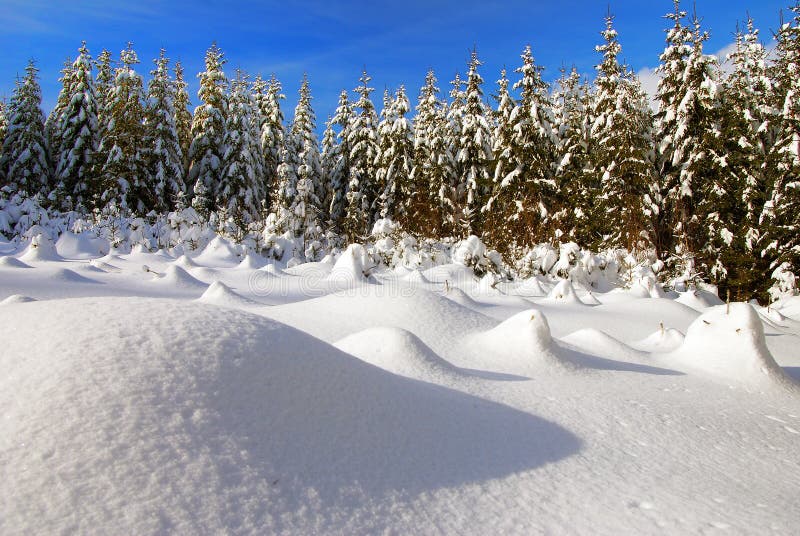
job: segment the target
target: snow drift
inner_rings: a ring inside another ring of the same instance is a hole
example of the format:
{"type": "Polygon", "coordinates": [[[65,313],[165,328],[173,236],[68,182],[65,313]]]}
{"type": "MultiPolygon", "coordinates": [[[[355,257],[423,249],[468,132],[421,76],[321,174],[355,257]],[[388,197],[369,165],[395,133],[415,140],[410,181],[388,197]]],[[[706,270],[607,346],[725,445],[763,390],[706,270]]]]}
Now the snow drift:
{"type": "Polygon", "coordinates": [[[395,493],[414,494],[508,476],[569,456],[581,447],[580,441],[566,430],[531,414],[456,391],[386,373],[290,327],[254,315],[179,301],[118,298],[65,300],[0,308],[0,325],[18,325],[0,356],[0,403],[5,414],[0,424],[0,533],[271,533],[310,530],[307,517],[321,508],[395,493]],[[48,338],[39,336],[42,324],[50,327],[48,338]]]}

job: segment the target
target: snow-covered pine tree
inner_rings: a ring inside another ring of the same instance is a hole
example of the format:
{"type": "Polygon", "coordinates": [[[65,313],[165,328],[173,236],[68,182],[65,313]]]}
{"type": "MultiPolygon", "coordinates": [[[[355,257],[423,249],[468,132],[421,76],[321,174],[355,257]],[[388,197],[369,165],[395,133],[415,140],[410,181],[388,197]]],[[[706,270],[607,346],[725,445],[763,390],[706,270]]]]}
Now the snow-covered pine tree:
{"type": "Polygon", "coordinates": [[[52,186],[50,164],[44,125],[45,118],[41,108],[41,90],[38,79],[38,71],[32,59],[26,67],[23,79],[18,81],[9,103],[7,132],[3,144],[2,158],[0,165],[5,180],[0,187],[9,188],[11,192],[18,192],[32,196],[38,195],[47,196],[52,186]]]}
{"type": "Polygon", "coordinates": [[[323,135],[321,144],[320,161],[323,181],[327,184],[326,191],[326,197],[321,200],[321,205],[325,209],[326,217],[325,221],[328,227],[332,226],[332,221],[330,209],[335,195],[341,187],[342,180],[338,173],[338,165],[340,158],[340,146],[337,140],[337,134],[333,127],[332,118],[329,117],[323,135]]]}
{"type": "MultiPolygon", "coordinates": [[[[191,132],[192,116],[189,107],[191,105],[189,95],[187,90],[188,85],[184,77],[184,70],[180,61],[176,61],[174,69],[174,90],[175,94],[174,101],[174,122],[182,158],[181,162],[183,171],[182,176],[183,181],[188,175],[190,162],[189,157],[192,136],[191,132]]],[[[183,192],[187,192],[186,187],[183,192]]]]}
{"type": "Polygon", "coordinates": [[[593,182],[600,185],[600,194],[594,205],[593,221],[597,223],[598,235],[586,245],[597,249],[625,248],[631,251],[642,251],[647,247],[642,236],[646,228],[643,199],[655,172],[648,154],[651,150],[650,119],[645,98],[634,73],[625,73],[625,69],[618,60],[621,49],[613,23],[613,16],[609,13],[606,17],[606,28],[601,34],[605,42],[595,48],[604,58],[597,67],[598,75],[595,84],[597,89],[594,100],[590,150],[594,172],[598,175],[593,182]]]}
{"type": "Polygon", "coordinates": [[[414,166],[411,173],[411,191],[406,212],[406,218],[401,222],[407,231],[430,237],[441,236],[442,213],[440,202],[440,193],[448,182],[452,159],[442,135],[446,132],[445,105],[439,99],[439,90],[434,72],[430,69],[426,76],[426,80],[420,91],[416,108],[417,113],[414,123],[414,166]]]}
{"type": "Polygon", "coordinates": [[[222,68],[226,62],[223,53],[214,42],[205,54],[205,70],[198,75],[200,86],[198,93],[200,104],[196,107],[193,118],[191,133],[189,184],[193,184],[197,196],[198,184],[202,183],[201,191],[207,205],[201,207],[193,202],[193,206],[202,214],[207,214],[216,208],[214,204],[218,186],[221,182],[223,157],[225,153],[224,140],[227,115],[227,90],[228,82],[222,68]]]}
{"type": "Polygon", "coordinates": [[[577,69],[573,66],[569,73],[563,68],[553,98],[554,130],[556,137],[555,179],[558,191],[562,192],[561,197],[563,204],[556,217],[556,229],[566,237],[580,244],[589,244],[599,234],[596,229],[598,223],[592,216],[593,208],[596,198],[600,196],[599,187],[595,182],[589,157],[590,133],[592,117],[591,97],[587,81],[582,81],[577,69]]]}
{"type": "Polygon", "coordinates": [[[406,115],[411,107],[406,95],[405,88],[401,85],[393,98],[388,99],[388,112],[384,112],[384,119],[379,128],[381,151],[380,161],[378,171],[378,183],[381,190],[379,199],[380,217],[393,219],[401,222],[405,220],[412,189],[410,182],[410,176],[413,165],[413,128],[406,115]]]}
{"type": "MultiPolygon", "coordinates": [[[[64,63],[59,80],[62,84],[54,107],[47,116],[45,123],[45,133],[48,144],[48,150],[50,155],[55,158],[61,153],[61,141],[60,137],[63,131],[63,127],[64,111],[68,104],[71,98],[70,90],[72,85],[71,79],[73,74],[73,63],[71,59],[67,58],[64,63]]],[[[52,164],[57,165],[55,161],[52,164]]]]}
{"type": "Polygon", "coordinates": [[[451,88],[449,93],[450,101],[442,112],[437,126],[439,130],[436,136],[444,145],[447,149],[440,153],[440,165],[445,167],[445,175],[439,189],[439,204],[442,216],[442,232],[448,236],[460,236],[459,224],[461,220],[461,206],[458,197],[458,188],[460,177],[464,177],[463,168],[457,160],[461,147],[465,101],[466,96],[462,79],[460,73],[456,73],[454,79],[450,82],[451,88]]]}
{"type": "Polygon", "coordinates": [[[263,158],[260,145],[260,127],[254,99],[250,91],[248,79],[241,71],[237,71],[236,78],[231,82],[223,144],[225,151],[222,162],[222,171],[215,194],[216,198],[215,205],[224,208],[227,214],[242,231],[258,217],[263,197],[263,158]]]}
{"type": "Polygon", "coordinates": [[[459,148],[455,158],[457,167],[460,172],[456,193],[459,206],[459,228],[463,238],[480,232],[480,210],[490,190],[490,168],[493,157],[491,114],[483,98],[483,80],[477,69],[482,64],[478,58],[477,51],[473,50],[470,59],[467,78],[459,148]]]}
{"type": "Polygon", "coordinates": [[[657,70],[661,75],[657,96],[660,106],[656,115],[660,182],[648,198],[650,206],[658,205],[660,215],[673,215],[670,221],[661,221],[653,237],[653,242],[661,254],[672,255],[673,270],[679,277],[694,277],[699,269],[695,258],[706,242],[705,215],[697,211],[702,204],[702,196],[720,175],[722,162],[714,156],[714,145],[719,143],[718,128],[719,105],[717,92],[718,78],[716,57],[703,54],[703,44],[708,38],[708,33],[701,31],[700,20],[694,15],[691,28],[682,23],[687,13],[680,10],[680,0],[674,0],[675,11],[665,16],[675,23],[667,33],[667,46],[660,57],[661,63],[657,70]],[[662,198],[662,203],[652,201],[662,198]]]}
{"type": "MultiPolygon", "coordinates": [[[[104,130],[109,121],[108,117],[109,113],[109,104],[114,83],[114,72],[112,56],[111,52],[104,48],[95,60],[95,66],[97,70],[97,74],[95,80],[95,92],[97,101],[99,132],[100,139],[104,136],[105,132],[104,130]]],[[[106,156],[101,154],[95,160],[102,166],[106,156]]]]}
{"type": "Polygon", "coordinates": [[[370,98],[373,88],[369,87],[370,77],[364,70],[360,79],[361,85],[354,90],[359,96],[351,123],[348,128],[348,144],[350,148],[348,189],[347,196],[347,207],[344,230],[351,242],[360,240],[368,236],[375,220],[376,174],[380,150],[378,143],[377,126],[378,120],[374,106],[370,98]]]}
{"type": "Polygon", "coordinates": [[[775,60],[771,69],[774,91],[771,103],[778,112],[775,143],[768,152],[768,169],[773,178],[769,179],[773,186],[764,210],[763,221],[766,247],[763,254],[771,260],[772,268],[782,267],[783,271],[793,272],[797,276],[800,272],[800,1],[796,1],[794,6],[790,7],[793,17],[791,21],[782,24],[776,36],[777,43],[775,60]]]}
{"type": "Polygon", "coordinates": [[[60,151],[54,157],[56,187],[52,197],[60,197],[60,204],[65,210],[74,209],[84,212],[92,208],[94,199],[100,192],[100,178],[94,174],[97,169],[94,163],[100,139],[97,104],[92,72],[93,62],[84,41],[79,50],[78,56],[72,65],[69,86],[65,91],[67,98],[67,103],[61,112],[60,131],[57,135],[60,151]]]}
{"type": "Polygon", "coordinates": [[[513,136],[505,158],[503,172],[506,176],[499,176],[490,200],[489,209],[485,210],[487,240],[504,254],[512,254],[514,249],[522,249],[553,238],[553,216],[559,209],[553,170],[556,138],[552,128],[554,120],[548,85],[541,78],[542,68],[536,65],[530,47],[526,46],[521,56],[524,64],[515,70],[523,76],[513,87],[520,92],[520,98],[511,115],[513,136]]]}
{"type": "Polygon", "coordinates": [[[279,198],[278,166],[281,162],[281,154],[284,143],[284,118],[279,102],[285,98],[280,83],[273,74],[267,84],[265,97],[259,105],[264,121],[261,128],[261,148],[264,160],[264,180],[267,198],[267,207],[271,207],[279,198]]]}
{"type": "MultiPolygon", "coordinates": [[[[4,99],[0,99],[0,161],[2,158],[2,147],[7,131],[8,126],[6,106],[6,102],[4,99]]],[[[1,169],[0,173],[2,173],[1,169]]]]}
{"type": "Polygon", "coordinates": [[[133,68],[139,61],[131,43],[121,53],[119,66],[115,72],[114,85],[110,93],[107,105],[108,122],[103,129],[99,152],[108,156],[102,166],[101,184],[102,190],[98,206],[111,209],[130,210],[139,215],[147,214],[156,204],[142,152],[144,136],[143,120],[144,116],[144,91],[142,77],[133,68]]]}
{"type": "Polygon", "coordinates": [[[764,276],[769,271],[769,259],[761,255],[765,238],[760,220],[769,190],[766,155],[773,142],[773,129],[769,126],[776,122],[768,102],[771,91],[771,83],[767,76],[766,50],[759,40],[751,18],[747,25],[747,34],[737,30],[735,51],[727,57],[733,69],[720,88],[720,143],[714,148],[717,158],[725,162],[718,179],[709,184],[704,194],[702,212],[706,214],[707,239],[701,255],[702,263],[706,268],[711,281],[717,284],[721,297],[730,293],[734,299],[745,301],[759,295],[766,296],[764,276]]]}
{"type": "Polygon", "coordinates": [[[350,143],[349,139],[350,127],[353,123],[353,109],[348,97],[348,90],[342,90],[334,116],[328,123],[326,133],[329,131],[335,134],[335,140],[328,138],[327,144],[323,139],[323,146],[326,162],[323,166],[328,181],[330,194],[329,207],[329,227],[335,233],[339,234],[343,232],[348,202],[347,196],[350,174],[350,143]]]}
{"type": "Polygon", "coordinates": [[[176,83],[170,79],[168,66],[170,62],[162,48],[158,59],[154,60],[155,69],[151,71],[151,79],[148,85],[147,101],[145,109],[145,136],[143,150],[149,181],[153,187],[153,209],[160,213],[174,209],[179,193],[185,192],[183,156],[176,120],[178,114],[176,110],[177,94],[176,83]]]}

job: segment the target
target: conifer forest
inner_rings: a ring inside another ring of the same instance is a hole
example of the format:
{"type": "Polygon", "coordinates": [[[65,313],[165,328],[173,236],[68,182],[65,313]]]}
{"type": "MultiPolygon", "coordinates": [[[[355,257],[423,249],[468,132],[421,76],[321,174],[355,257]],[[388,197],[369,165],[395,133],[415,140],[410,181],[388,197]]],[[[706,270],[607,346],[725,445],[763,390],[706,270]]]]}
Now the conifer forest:
{"type": "Polygon", "coordinates": [[[652,103],[634,72],[625,64],[612,14],[599,23],[594,74],[563,67],[556,82],[548,84],[530,46],[524,46],[509,72],[483,73],[479,50],[473,50],[461,74],[446,82],[430,70],[421,89],[400,86],[377,95],[367,70],[341,93],[336,110],[313,110],[313,73],[308,73],[297,96],[285,96],[277,78],[227,70],[224,50],[214,43],[206,52],[197,95],[188,94],[187,72],[163,50],[148,69],[130,43],[117,55],[81,44],[59,75],[62,87],[53,110],[43,112],[40,75],[34,60],[25,67],[11,98],[0,107],[0,231],[6,238],[29,237],[44,228],[54,233],[100,228],[123,241],[136,234],[152,249],[168,246],[178,228],[187,244],[196,238],[190,229],[210,226],[217,233],[273,256],[277,243],[298,263],[318,260],[331,251],[369,240],[377,223],[391,221],[392,232],[420,243],[451,243],[476,235],[514,273],[530,272],[536,248],[568,244],[652,268],[662,283],[674,286],[711,283],[723,298],[767,301],[778,293],[797,293],[800,264],[800,1],[788,8],[775,36],[763,36],[751,20],[738,29],[726,69],[703,48],[709,36],[697,15],[689,15],[677,0],[666,18],[664,50],[659,59],[657,93],[652,103]]]}

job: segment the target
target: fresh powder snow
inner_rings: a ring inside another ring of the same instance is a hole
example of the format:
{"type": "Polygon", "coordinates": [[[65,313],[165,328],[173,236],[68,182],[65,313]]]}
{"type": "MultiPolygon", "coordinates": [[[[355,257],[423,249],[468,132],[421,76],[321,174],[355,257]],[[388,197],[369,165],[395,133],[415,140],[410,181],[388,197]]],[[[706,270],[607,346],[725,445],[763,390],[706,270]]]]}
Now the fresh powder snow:
{"type": "Polygon", "coordinates": [[[107,242],[65,233],[56,243],[40,236],[26,244],[0,243],[0,325],[4,326],[0,368],[0,533],[249,534],[795,534],[800,503],[800,304],[795,297],[764,307],[741,303],[725,304],[708,291],[666,292],[643,283],[601,291],[544,274],[513,282],[474,273],[470,265],[480,244],[464,243],[457,263],[395,270],[379,263],[359,244],[321,262],[291,266],[248,253],[220,237],[201,250],[113,250],[107,242]]]}

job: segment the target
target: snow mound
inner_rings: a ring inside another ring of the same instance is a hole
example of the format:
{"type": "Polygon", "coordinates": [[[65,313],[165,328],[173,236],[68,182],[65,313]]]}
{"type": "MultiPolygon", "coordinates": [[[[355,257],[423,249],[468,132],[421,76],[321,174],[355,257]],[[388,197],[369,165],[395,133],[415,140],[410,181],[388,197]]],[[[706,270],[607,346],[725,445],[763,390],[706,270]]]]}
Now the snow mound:
{"type": "Polygon", "coordinates": [[[52,261],[60,261],[64,259],[58,253],[52,240],[41,234],[34,236],[31,242],[19,258],[20,260],[25,262],[52,261]]]}
{"type": "Polygon", "coordinates": [[[374,266],[365,248],[358,244],[351,244],[338,258],[326,279],[339,287],[345,287],[369,282],[369,272],[374,266]]]}
{"type": "Polygon", "coordinates": [[[522,297],[542,297],[547,296],[548,292],[544,287],[539,279],[535,276],[524,280],[513,289],[513,293],[522,297]]]}
{"type": "Polygon", "coordinates": [[[385,327],[375,327],[347,336],[334,344],[337,348],[366,362],[398,375],[428,381],[432,379],[458,375],[458,369],[437,355],[414,334],[401,328],[385,327]]]}
{"type": "Polygon", "coordinates": [[[246,270],[256,270],[264,267],[267,263],[266,259],[256,253],[249,252],[236,267],[237,269],[246,270]]]}
{"type": "Polygon", "coordinates": [[[272,275],[280,276],[287,274],[273,263],[269,263],[264,266],[261,270],[272,275]]]}
{"type": "Polygon", "coordinates": [[[90,265],[99,269],[105,272],[121,273],[121,269],[116,266],[100,260],[101,259],[93,259],[89,261],[90,265]]]}
{"type": "Polygon", "coordinates": [[[248,313],[171,300],[119,298],[66,300],[0,309],[0,326],[13,322],[20,328],[6,340],[0,358],[1,437],[14,439],[0,442],[2,509],[0,533],[106,533],[127,534],[190,533],[197,534],[286,532],[303,533],[331,532],[325,521],[307,519],[309,509],[327,511],[404,492],[419,496],[442,489],[487,482],[534,469],[578,453],[582,441],[566,430],[529,413],[460,392],[394,375],[362,362],[293,328],[248,313]],[[47,337],[41,337],[41,324],[51,326],[47,337]]]}
{"type": "Polygon", "coordinates": [[[285,274],[312,279],[321,279],[329,275],[334,265],[332,263],[324,262],[308,262],[288,268],[284,272],[285,274]]]}
{"type": "Polygon", "coordinates": [[[584,328],[569,334],[561,339],[565,343],[574,346],[591,355],[614,359],[640,359],[644,357],[644,353],[637,350],[606,333],[600,330],[592,328],[584,328]]]}
{"type": "Polygon", "coordinates": [[[447,264],[429,268],[422,273],[430,282],[442,284],[448,283],[452,286],[461,286],[468,283],[471,284],[476,280],[474,272],[471,268],[460,264],[447,264]]]}
{"type": "Polygon", "coordinates": [[[676,329],[670,328],[660,329],[644,339],[635,342],[631,344],[632,347],[645,352],[658,353],[671,352],[677,349],[684,343],[685,337],[683,333],[676,329]]]}
{"type": "Polygon", "coordinates": [[[704,290],[697,289],[680,293],[679,297],[674,300],[680,303],[686,305],[700,312],[704,311],[710,307],[720,305],[724,303],[719,297],[712,293],[704,290]]]}
{"type": "Polygon", "coordinates": [[[94,284],[100,284],[100,282],[79,274],[72,270],[63,268],[59,268],[50,273],[48,277],[52,281],[67,283],[94,284]]]}
{"type": "Polygon", "coordinates": [[[451,287],[445,291],[443,295],[449,299],[465,307],[473,309],[479,308],[480,304],[458,287],[451,287]]]}
{"type": "Polygon", "coordinates": [[[412,269],[406,274],[402,276],[402,280],[408,283],[419,285],[426,285],[430,283],[430,282],[423,274],[420,270],[412,269]]]}
{"type": "Polygon", "coordinates": [[[571,281],[565,279],[560,281],[559,281],[547,296],[547,300],[555,303],[564,304],[571,304],[584,305],[576,293],[571,281]]]}
{"type": "Polygon", "coordinates": [[[220,281],[216,281],[211,284],[201,296],[198,301],[225,307],[234,308],[246,307],[256,305],[256,303],[236,293],[229,287],[220,281]]]}
{"type": "Polygon", "coordinates": [[[483,276],[475,286],[475,290],[477,294],[482,295],[495,295],[499,294],[499,290],[496,287],[497,281],[492,273],[488,273],[483,276]]]}
{"type": "Polygon", "coordinates": [[[601,303],[594,294],[589,290],[584,296],[579,298],[584,305],[601,305],[601,303]]]}
{"type": "Polygon", "coordinates": [[[669,356],[693,369],[721,379],[746,384],[780,384],[786,386],[797,387],[776,363],[767,346],[762,322],[757,312],[748,303],[730,303],[732,304],[714,307],[694,321],[689,327],[683,344],[669,356]]]}
{"type": "Polygon", "coordinates": [[[234,264],[238,264],[241,260],[237,250],[230,242],[219,236],[217,236],[210,241],[200,254],[195,257],[195,260],[202,265],[211,266],[230,266],[234,264]]]}
{"type": "Polygon", "coordinates": [[[0,305],[5,305],[23,303],[28,303],[37,301],[36,299],[25,295],[14,294],[0,301],[0,305]]]}
{"type": "Polygon", "coordinates": [[[179,288],[196,289],[205,288],[209,286],[191,275],[185,270],[179,266],[173,264],[167,267],[164,274],[156,274],[153,281],[157,283],[179,288]]]}
{"type": "Polygon", "coordinates": [[[109,253],[110,245],[107,240],[97,237],[89,233],[84,233],[76,234],[65,230],[54,245],[59,255],[65,258],[86,260],[103,256],[109,253]]]}
{"type": "Polygon", "coordinates": [[[537,309],[529,309],[514,315],[490,330],[470,336],[470,343],[481,349],[481,353],[487,356],[483,362],[475,364],[477,368],[483,367],[503,372],[520,373],[529,373],[541,364],[556,365],[567,364],[567,360],[558,355],[554,346],[550,328],[545,315],[537,309]]]}
{"type": "Polygon", "coordinates": [[[177,258],[172,264],[180,267],[186,270],[199,267],[199,265],[190,258],[184,254],[177,258]]]}
{"type": "Polygon", "coordinates": [[[0,259],[0,267],[25,268],[32,268],[31,266],[14,257],[6,256],[2,256],[0,259]]]}

